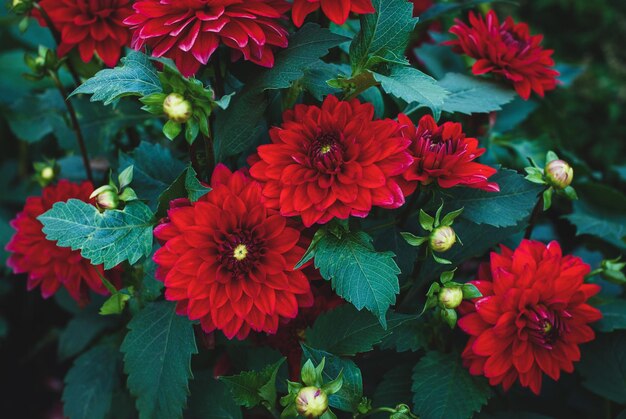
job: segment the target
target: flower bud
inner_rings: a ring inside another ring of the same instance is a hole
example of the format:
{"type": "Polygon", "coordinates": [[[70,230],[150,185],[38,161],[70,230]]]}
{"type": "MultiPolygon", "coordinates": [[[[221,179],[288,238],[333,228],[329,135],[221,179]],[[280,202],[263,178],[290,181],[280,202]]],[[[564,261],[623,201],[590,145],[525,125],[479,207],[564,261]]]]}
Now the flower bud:
{"type": "Polygon", "coordinates": [[[458,287],[453,287],[449,288],[445,287],[439,291],[438,297],[440,304],[445,308],[450,309],[454,309],[458,307],[461,303],[463,299],[463,293],[462,288],[458,287]]]}
{"type": "Polygon", "coordinates": [[[325,392],[318,388],[310,386],[312,387],[303,387],[298,393],[295,402],[298,413],[307,419],[318,418],[324,414],[328,409],[328,398],[325,392]]]}
{"type": "Polygon", "coordinates": [[[120,200],[116,189],[108,184],[97,189],[91,194],[90,199],[95,198],[96,203],[97,207],[101,209],[108,210],[117,209],[119,205],[120,200]]]}
{"type": "Polygon", "coordinates": [[[546,165],[545,170],[545,174],[546,178],[550,185],[558,189],[564,189],[568,187],[572,183],[574,174],[573,168],[566,162],[562,160],[553,160],[546,165]]]}
{"type": "Polygon", "coordinates": [[[430,249],[436,252],[444,252],[448,250],[455,244],[456,240],[456,236],[455,232],[451,227],[447,226],[440,226],[442,227],[435,228],[432,232],[429,239],[429,243],[430,249]]]}
{"type": "Polygon", "coordinates": [[[185,123],[191,118],[192,114],[192,107],[190,102],[186,100],[181,94],[175,93],[170,93],[165,99],[163,103],[163,108],[164,112],[170,120],[179,123],[185,123]]]}

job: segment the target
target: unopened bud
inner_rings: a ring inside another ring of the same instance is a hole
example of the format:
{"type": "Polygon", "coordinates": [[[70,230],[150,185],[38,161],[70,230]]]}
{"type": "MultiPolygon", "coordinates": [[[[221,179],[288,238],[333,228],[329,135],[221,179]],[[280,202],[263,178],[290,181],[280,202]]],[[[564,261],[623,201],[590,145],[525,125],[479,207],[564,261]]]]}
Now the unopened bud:
{"type": "Polygon", "coordinates": [[[447,226],[442,226],[433,230],[430,236],[429,243],[430,249],[436,252],[444,252],[448,250],[455,244],[456,240],[456,236],[455,232],[451,227],[447,226]]]}
{"type": "Polygon", "coordinates": [[[90,199],[95,198],[96,203],[97,207],[101,209],[108,210],[117,209],[119,205],[120,201],[117,191],[113,187],[109,185],[105,185],[97,189],[91,194],[90,199]]]}
{"type": "Polygon", "coordinates": [[[458,287],[454,287],[448,288],[444,287],[444,288],[440,290],[438,297],[440,303],[444,308],[451,309],[455,309],[460,305],[463,300],[463,293],[462,288],[458,287]]]}
{"type": "Polygon", "coordinates": [[[175,93],[170,93],[165,99],[163,103],[163,108],[164,112],[170,120],[179,123],[185,123],[191,118],[192,114],[192,107],[190,102],[186,100],[181,94],[175,93]]]}
{"type": "Polygon", "coordinates": [[[43,168],[41,171],[41,178],[46,181],[50,181],[54,179],[55,175],[55,173],[54,168],[48,166],[48,167],[43,168]]]}
{"type": "Polygon", "coordinates": [[[558,189],[564,189],[568,187],[572,183],[574,174],[573,168],[566,162],[562,160],[553,160],[546,165],[545,170],[545,174],[546,178],[550,185],[558,189]]]}
{"type": "Polygon", "coordinates": [[[328,409],[328,398],[325,392],[318,388],[310,386],[312,387],[304,387],[299,391],[295,402],[298,413],[308,419],[318,418],[324,414],[328,409]]]}

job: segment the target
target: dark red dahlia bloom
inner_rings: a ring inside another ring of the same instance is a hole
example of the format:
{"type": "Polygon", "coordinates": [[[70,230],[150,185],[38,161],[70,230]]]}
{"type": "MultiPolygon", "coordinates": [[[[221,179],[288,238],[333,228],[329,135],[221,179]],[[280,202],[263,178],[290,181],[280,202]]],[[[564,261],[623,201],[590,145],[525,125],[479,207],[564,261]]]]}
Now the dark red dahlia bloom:
{"type": "Polygon", "coordinates": [[[410,168],[403,173],[399,182],[405,195],[413,193],[419,184],[427,185],[435,181],[442,188],[449,188],[457,186],[463,186],[490,191],[499,191],[498,185],[487,181],[489,177],[496,173],[496,169],[473,161],[487,150],[478,147],[478,139],[465,137],[460,123],[447,122],[439,126],[431,116],[427,115],[421,118],[417,127],[413,123],[406,115],[400,114],[398,118],[402,129],[402,134],[412,142],[409,149],[414,161],[410,168]]]}
{"type": "Polygon", "coordinates": [[[125,23],[133,29],[132,48],[138,50],[146,46],[152,48],[152,55],[156,57],[164,56],[173,59],[183,75],[192,76],[197,72],[201,65],[206,64],[219,45],[223,44],[233,50],[233,60],[242,56],[247,60],[265,67],[272,67],[274,63],[273,47],[287,47],[287,31],[278,23],[291,6],[283,0],[145,0],[134,3],[135,14],[126,19],[125,23]]]}
{"type": "Polygon", "coordinates": [[[324,14],[334,23],[340,25],[344,24],[348,18],[350,12],[361,14],[367,14],[376,12],[370,0],[294,0],[292,15],[293,21],[299,28],[303,23],[307,15],[321,8],[324,14]]]}
{"type": "MultiPolygon", "coordinates": [[[[123,48],[128,45],[130,38],[129,30],[122,22],[132,13],[131,0],[42,0],[38,3],[48,15],[61,36],[61,42],[58,48],[58,56],[65,56],[72,48],[77,47],[83,62],[91,61],[95,51],[107,66],[114,67],[118,62],[123,48]]],[[[34,15],[42,25],[46,25],[39,12],[34,10],[34,15]]]]}
{"type": "Polygon", "coordinates": [[[534,393],[539,394],[544,373],[556,381],[562,371],[573,372],[573,362],[580,359],[579,344],[593,340],[595,335],[588,323],[600,320],[601,312],[587,304],[588,299],[600,291],[599,285],[584,283],[584,277],[591,269],[580,258],[562,254],[559,244],[555,241],[547,245],[540,242],[524,240],[514,252],[502,245],[500,254],[492,253],[490,263],[483,264],[479,270],[478,279],[472,282],[481,292],[483,297],[463,303],[462,310],[466,313],[459,321],[459,327],[471,336],[462,355],[465,364],[473,375],[485,375],[493,386],[500,384],[507,391],[518,378],[522,386],[529,387],[534,393]]]}
{"type": "Polygon", "coordinates": [[[398,123],[390,120],[373,121],[374,109],[371,104],[361,104],[358,100],[340,101],[335,96],[328,96],[321,107],[301,105],[285,112],[283,126],[269,131],[273,143],[258,147],[258,161],[251,166],[250,174],[264,185],[263,193],[271,207],[280,209],[283,216],[301,216],[306,227],[319,223],[326,223],[335,217],[346,220],[349,216],[366,217],[373,206],[396,208],[404,204],[404,196],[395,178],[404,172],[413,160],[406,150],[410,142],[400,136],[398,123]]]}
{"type": "MultiPolygon", "coordinates": [[[[54,294],[61,286],[65,287],[73,298],[82,305],[88,303],[88,293],[90,289],[103,296],[108,293],[102,282],[100,275],[105,275],[102,265],[94,266],[88,260],[83,258],[78,250],[72,250],[66,247],[57,247],[55,243],[47,240],[42,230],[43,226],[36,218],[49,210],[57,202],[65,202],[72,198],[88,202],[94,186],[89,182],[76,184],[62,179],[58,184],[46,187],[43,191],[42,196],[27,198],[24,209],[10,222],[16,233],[5,247],[11,254],[6,264],[17,274],[26,273],[28,291],[40,285],[42,297],[48,298],[54,294]]],[[[118,271],[108,271],[106,275],[112,283],[119,283],[118,271]]]]}
{"type": "Polygon", "coordinates": [[[174,201],[168,213],[168,219],[155,229],[155,235],[164,245],[153,256],[158,266],[156,277],[166,285],[165,298],[177,302],[177,312],[194,320],[199,320],[204,331],[222,330],[228,338],[245,339],[251,330],[275,334],[281,320],[295,318],[300,307],[310,306],[313,302],[309,281],[301,271],[294,271],[293,268],[303,256],[309,242],[301,236],[300,230],[291,226],[284,217],[264,205],[260,186],[241,171],[233,173],[221,164],[215,170],[211,184],[213,190],[193,204],[185,200],[174,201]]]}
{"type": "Polygon", "coordinates": [[[475,76],[492,72],[503,76],[512,82],[516,91],[524,99],[528,99],[532,90],[540,96],[544,97],[544,92],[556,88],[558,72],[553,69],[554,61],[551,57],[553,50],[545,50],[541,47],[542,35],[530,35],[528,25],[524,23],[516,24],[510,16],[501,25],[494,11],[490,11],[485,18],[469,13],[470,26],[457,19],[449,31],[459,38],[445,43],[452,46],[456,52],[463,53],[477,60],[474,64],[472,70],[475,76]]]}

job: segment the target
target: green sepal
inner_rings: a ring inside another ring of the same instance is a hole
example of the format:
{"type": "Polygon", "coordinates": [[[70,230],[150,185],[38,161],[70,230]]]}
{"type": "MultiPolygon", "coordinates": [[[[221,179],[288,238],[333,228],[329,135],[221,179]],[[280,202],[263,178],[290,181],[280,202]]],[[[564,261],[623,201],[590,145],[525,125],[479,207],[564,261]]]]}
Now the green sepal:
{"type": "Polygon", "coordinates": [[[419,222],[422,228],[427,231],[432,231],[435,223],[435,219],[431,216],[421,209],[420,208],[419,218],[419,222]]]}
{"type": "Polygon", "coordinates": [[[182,129],[182,125],[179,123],[175,122],[171,120],[168,120],[164,125],[163,129],[163,133],[166,137],[167,138],[172,141],[181,133],[182,129]]]}
{"type": "Polygon", "coordinates": [[[335,379],[329,382],[324,384],[321,388],[321,390],[327,394],[329,396],[338,392],[341,388],[343,384],[343,370],[341,370],[338,375],[335,379]]]}
{"type": "Polygon", "coordinates": [[[400,232],[401,235],[408,244],[415,247],[419,247],[429,239],[428,237],[422,237],[416,236],[411,233],[407,232],[400,232]]]}
{"type": "Polygon", "coordinates": [[[456,218],[460,216],[465,208],[461,208],[459,209],[451,212],[445,215],[443,219],[440,224],[442,226],[451,226],[456,218]]]}
{"type": "Polygon", "coordinates": [[[478,298],[482,297],[482,294],[475,285],[467,283],[462,285],[463,297],[465,299],[471,299],[478,298]]]}
{"type": "Polygon", "coordinates": [[[544,191],[543,194],[543,210],[546,211],[551,207],[552,203],[552,199],[554,192],[554,188],[550,187],[544,191]]]}
{"type": "Polygon", "coordinates": [[[454,309],[446,309],[442,308],[440,312],[440,314],[442,318],[448,325],[451,329],[454,329],[456,325],[458,316],[456,310],[454,309]]]}

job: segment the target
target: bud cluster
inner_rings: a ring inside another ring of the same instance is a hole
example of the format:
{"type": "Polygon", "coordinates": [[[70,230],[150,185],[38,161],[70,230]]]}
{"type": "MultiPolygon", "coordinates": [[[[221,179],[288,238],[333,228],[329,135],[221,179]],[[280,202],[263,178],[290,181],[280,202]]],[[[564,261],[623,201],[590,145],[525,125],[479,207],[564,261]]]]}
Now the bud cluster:
{"type": "Polygon", "coordinates": [[[35,172],[34,179],[41,187],[45,187],[52,183],[56,178],[60,172],[60,168],[58,164],[53,160],[52,161],[42,162],[35,162],[33,165],[35,172]]]}
{"type": "Polygon", "coordinates": [[[95,199],[96,205],[101,211],[119,209],[121,204],[137,199],[137,196],[133,189],[128,186],[131,184],[133,177],[133,166],[131,165],[120,173],[118,177],[118,185],[116,185],[110,177],[109,183],[98,188],[92,192],[90,199],[95,199]]]}
{"type": "Polygon", "coordinates": [[[467,283],[464,284],[453,281],[455,270],[444,272],[441,274],[439,283],[435,282],[431,285],[426,295],[427,299],[422,314],[430,309],[435,309],[435,315],[445,321],[451,328],[455,327],[458,318],[456,310],[461,304],[463,300],[478,298],[482,296],[480,292],[473,284],[467,283]]]}
{"type": "Polygon", "coordinates": [[[552,198],[554,194],[564,195],[571,200],[578,199],[575,191],[571,184],[574,177],[574,171],[570,164],[560,158],[554,152],[549,151],[546,156],[546,164],[542,170],[532,159],[529,159],[533,166],[525,168],[527,174],[526,179],[534,183],[545,185],[547,188],[543,194],[543,201],[544,211],[550,208],[552,203],[552,198]]]}

